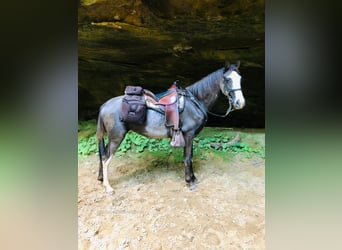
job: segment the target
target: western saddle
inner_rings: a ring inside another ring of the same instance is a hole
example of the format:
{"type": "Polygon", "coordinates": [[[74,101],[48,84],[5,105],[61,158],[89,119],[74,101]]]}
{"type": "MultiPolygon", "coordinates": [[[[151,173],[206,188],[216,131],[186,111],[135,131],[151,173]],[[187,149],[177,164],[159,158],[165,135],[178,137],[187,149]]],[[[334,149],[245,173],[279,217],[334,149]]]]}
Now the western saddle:
{"type": "Polygon", "coordinates": [[[178,96],[176,81],[168,90],[164,92],[159,94],[155,94],[148,90],[144,89],[144,94],[146,102],[147,107],[157,110],[161,110],[165,115],[165,126],[172,129],[172,138],[170,144],[173,147],[184,147],[185,145],[184,137],[180,128],[179,114],[179,110],[180,106],[184,106],[184,98],[182,95],[179,99],[178,96]]]}

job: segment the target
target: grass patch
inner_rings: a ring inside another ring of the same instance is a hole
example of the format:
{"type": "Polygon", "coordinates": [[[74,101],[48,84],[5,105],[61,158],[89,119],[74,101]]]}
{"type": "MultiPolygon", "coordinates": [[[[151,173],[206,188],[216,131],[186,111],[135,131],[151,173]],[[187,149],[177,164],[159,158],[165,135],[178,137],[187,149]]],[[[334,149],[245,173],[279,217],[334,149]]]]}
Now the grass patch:
{"type": "MultiPolygon", "coordinates": [[[[194,157],[195,157],[201,160],[207,160],[209,155],[214,154],[224,159],[229,159],[236,154],[242,153],[249,159],[253,154],[263,158],[265,157],[264,133],[256,133],[238,132],[232,129],[220,128],[214,128],[206,127],[194,140],[193,146],[194,150],[194,157]],[[239,139],[235,141],[238,133],[239,139]]],[[[172,148],[169,143],[170,139],[166,138],[160,139],[149,138],[141,135],[131,131],[129,131],[117,151],[116,156],[123,157],[128,153],[137,153],[141,154],[141,157],[145,157],[147,152],[153,158],[157,158],[164,161],[178,162],[182,162],[183,158],[183,148],[172,148]]],[[[78,155],[88,155],[92,153],[97,153],[96,127],[96,123],[95,119],[90,121],[83,121],[79,123],[78,132],[78,155]]]]}

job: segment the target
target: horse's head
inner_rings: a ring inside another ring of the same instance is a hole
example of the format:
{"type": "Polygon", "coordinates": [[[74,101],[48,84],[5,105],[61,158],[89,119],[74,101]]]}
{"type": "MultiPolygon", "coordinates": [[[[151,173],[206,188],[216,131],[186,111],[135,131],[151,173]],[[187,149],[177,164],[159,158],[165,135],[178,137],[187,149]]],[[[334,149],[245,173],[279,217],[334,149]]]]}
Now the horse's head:
{"type": "Polygon", "coordinates": [[[220,86],[222,93],[228,97],[230,105],[234,106],[233,107],[233,111],[235,109],[242,109],[245,105],[245,99],[244,99],[241,87],[241,77],[238,70],[240,63],[238,60],[237,64],[231,64],[227,63],[224,69],[223,76],[223,80],[220,85],[220,86]]]}

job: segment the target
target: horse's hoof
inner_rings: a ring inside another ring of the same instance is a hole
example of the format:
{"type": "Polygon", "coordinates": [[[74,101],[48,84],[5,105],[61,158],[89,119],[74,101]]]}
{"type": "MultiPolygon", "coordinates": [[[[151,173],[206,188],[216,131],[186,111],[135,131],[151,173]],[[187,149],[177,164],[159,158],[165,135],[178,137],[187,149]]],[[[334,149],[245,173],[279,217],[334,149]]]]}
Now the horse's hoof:
{"type": "Polygon", "coordinates": [[[110,187],[111,188],[106,188],[106,193],[109,195],[113,195],[115,193],[114,189],[110,187]]]}
{"type": "Polygon", "coordinates": [[[195,184],[199,184],[201,182],[196,178],[195,178],[192,183],[195,184]]]}
{"type": "Polygon", "coordinates": [[[197,185],[200,181],[196,178],[194,178],[194,180],[188,183],[189,185],[189,189],[192,191],[197,191],[198,189],[196,183],[197,185]]]}
{"type": "Polygon", "coordinates": [[[197,191],[198,190],[197,186],[193,183],[188,185],[190,186],[189,187],[190,191],[197,191]]]}

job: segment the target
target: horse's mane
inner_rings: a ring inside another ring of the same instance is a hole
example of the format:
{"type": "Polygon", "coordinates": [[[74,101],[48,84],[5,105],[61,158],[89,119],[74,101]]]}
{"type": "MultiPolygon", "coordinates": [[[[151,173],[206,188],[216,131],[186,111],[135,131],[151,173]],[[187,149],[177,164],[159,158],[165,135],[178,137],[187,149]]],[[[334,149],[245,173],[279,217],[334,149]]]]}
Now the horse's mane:
{"type": "Polygon", "coordinates": [[[191,85],[185,88],[188,90],[193,94],[196,96],[200,96],[213,90],[213,86],[212,85],[218,78],[222,76],[224,68],[222,68],[210,74],[198,81],[191,85]]]}

